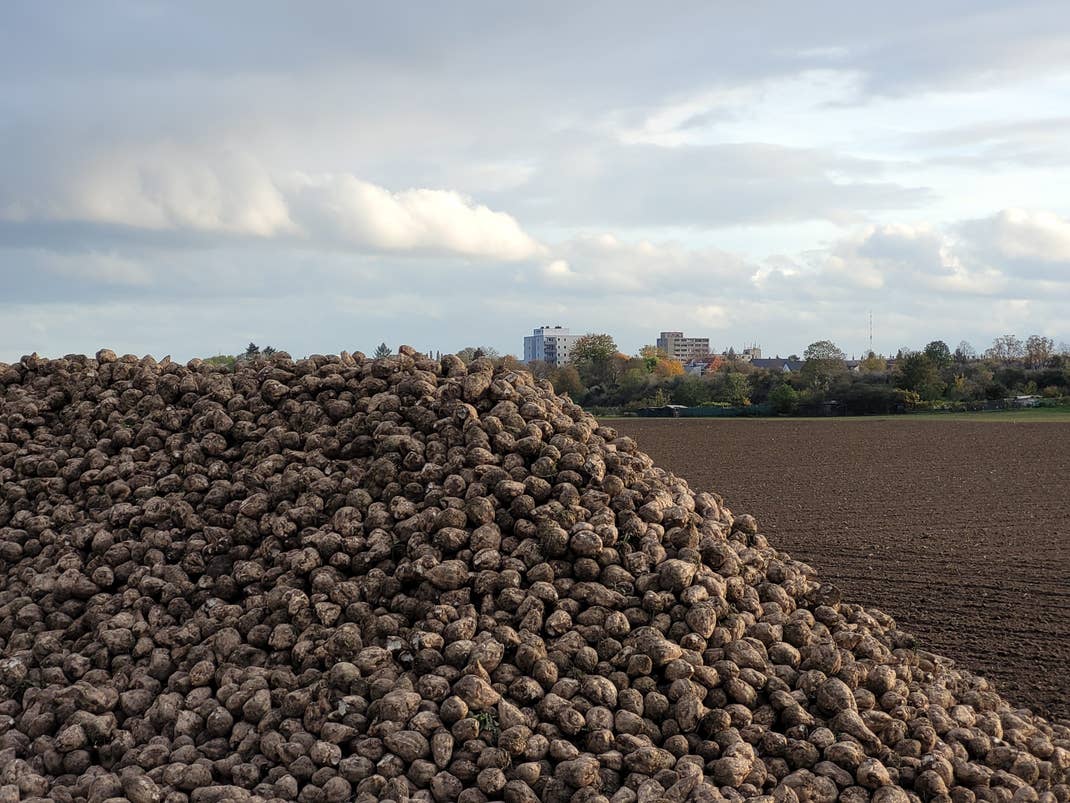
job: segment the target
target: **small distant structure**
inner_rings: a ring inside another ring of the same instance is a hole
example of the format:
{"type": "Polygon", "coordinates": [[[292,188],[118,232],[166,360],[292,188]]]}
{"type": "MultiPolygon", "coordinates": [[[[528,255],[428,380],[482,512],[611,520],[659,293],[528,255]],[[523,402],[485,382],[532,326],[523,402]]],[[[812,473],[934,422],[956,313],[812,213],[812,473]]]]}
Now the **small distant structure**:
{"type": "Polygon", "coordinates": [[[686,363],[696,358],[710,353],[709,338],[703,338],[685,337],[683,333],[678,331],[662,331],[656,341],[656,347],[671,358],[686,363]]]}
{"type": "Polygon", "coordinates": [[[1025,408],[1040,407],[1041,396],[1034,394],[1028,394],[1026,395],[1018,395],[1013,398],[1012,403],[1014,407],[1021,408],[1025,408]]]}
{"type": "Polygon", "coordinates": [[[637,414],[642,417],[680,417],[682,411],[689,408],[685,405],[673,404],[668,404],[658,407],[653,407],[643,408],[637,411],[637,414]]]}
{"type": "Polygon", "coordinates": [[[685,373],[688,375],[699,376],[701,377],[707,373],[710,361],[702,359],[693,359],[683,364],[685,373]]]}
{"type": "Polygon", "coordinates": [[[571,334],[567,327],[545,325],[534,329],[532,336],[524,336],[524,362],[529,363],[536,361],[543,361],[558,367],[562,367],[568,363],[571,355],[571,350],[581,335],[571,334]]]}
{"type": "Polygon", "coordinates": [[[778,371],[784,373],[794,373],[800,371],[804,365],[804,361],[775,357],[776,358],[757,358],[750,361],[752,365],[763,370],[778,371]]]}

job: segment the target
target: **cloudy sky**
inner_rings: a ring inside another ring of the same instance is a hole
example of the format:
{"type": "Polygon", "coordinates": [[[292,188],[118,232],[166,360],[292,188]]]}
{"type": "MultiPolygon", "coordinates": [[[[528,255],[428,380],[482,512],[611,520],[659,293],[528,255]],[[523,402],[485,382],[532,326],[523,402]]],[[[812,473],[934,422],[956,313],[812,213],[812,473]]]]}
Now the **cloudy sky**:
{"type": "Polygon", "coordinates": [[[1053,2],[736,2],[354,3],[13,1],[0,9],[0,359],[111,349],[179,358],[235,351],[251,340],[302,354],[373,349],[380,341],[446,351],[481,343],[515,354],[532,327],[546,323],[611,333],[632,352],[667,328],[710,337],[716,348],[757,343],[769,354],[800,352],[814,339],[832,338],[850,354],[866,349],[871,311],[878,351],[965,339],[982,349],[1005,331],[1070,340],[1070,21],[1064,0],[1053,2]]]}

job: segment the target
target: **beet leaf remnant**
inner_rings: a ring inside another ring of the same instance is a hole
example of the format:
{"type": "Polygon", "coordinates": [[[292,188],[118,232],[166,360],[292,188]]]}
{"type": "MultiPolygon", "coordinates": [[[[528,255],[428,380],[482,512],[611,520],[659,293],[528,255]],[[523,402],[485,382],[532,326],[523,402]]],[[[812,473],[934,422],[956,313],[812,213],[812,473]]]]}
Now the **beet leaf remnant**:
{"type": "Polygon", "coordinates": [[[985,681],[921,649],[882,612],[848,603],[810,567],[771,547],[750,515],[734,515],[714,492],[695,492],[614,432],[525,372],[497,368],[486,358],[431,360],[405,347],[381,360],[346,354],[295,361],[282,352],[226,367],[113,354],[0,364],[0,801],[405,801],[639,803],[670,801],[1068,801],[1070,730],[1011,706],[985,681]]]}

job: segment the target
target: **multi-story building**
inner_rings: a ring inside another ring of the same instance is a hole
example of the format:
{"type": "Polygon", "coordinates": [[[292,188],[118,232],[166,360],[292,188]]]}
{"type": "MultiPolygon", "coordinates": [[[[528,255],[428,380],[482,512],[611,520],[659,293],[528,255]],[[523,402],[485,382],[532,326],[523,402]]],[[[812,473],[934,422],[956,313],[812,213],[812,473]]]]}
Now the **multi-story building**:
{"type": "Polygon", "coordinates": [[[581,335],[570,334],[569,329],[565,327],[545,325],[533,330],[533,335],[524,337],[524,361],[529,363],[535,361],[545,361],[557,367],[561,367],[569,362],[572,347],[581,335]]]}
{"type": "Polygon", "coordinates": [[[664,331],[659,334],[656,345],[661,350],[669,357],[685,363],[697,357],[709,354],[710,348],[708,338],[685,338],[682,332],[664,331]]]}

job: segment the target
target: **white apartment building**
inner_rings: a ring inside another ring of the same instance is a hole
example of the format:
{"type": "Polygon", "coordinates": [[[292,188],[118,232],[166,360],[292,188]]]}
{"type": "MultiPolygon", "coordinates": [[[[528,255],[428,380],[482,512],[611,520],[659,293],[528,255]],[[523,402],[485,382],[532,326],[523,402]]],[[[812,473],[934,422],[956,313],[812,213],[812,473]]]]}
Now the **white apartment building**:
{"type": "Polygon", "coordinates": [[[664,331],[659,334],[656,344],[657,348],[663,351],[669,357],[685,363],[696,357],[710,354],[709,338],[685,338],[682,332],[664,331]]]}
{"type": "Polygon", "coordinates": [[[533,335],[524,337],[524,361],[529,363],[535,361],[544,361],[557,367],[561,367],[569,362],[572,347],[582,335],[572,334],[567,327],[546,325],[533,329],[533,335]]]}

